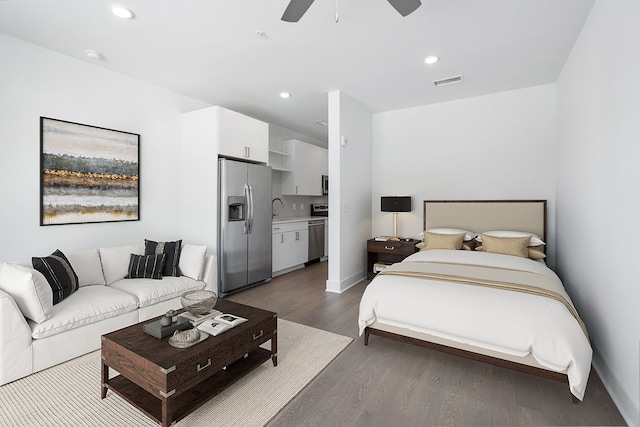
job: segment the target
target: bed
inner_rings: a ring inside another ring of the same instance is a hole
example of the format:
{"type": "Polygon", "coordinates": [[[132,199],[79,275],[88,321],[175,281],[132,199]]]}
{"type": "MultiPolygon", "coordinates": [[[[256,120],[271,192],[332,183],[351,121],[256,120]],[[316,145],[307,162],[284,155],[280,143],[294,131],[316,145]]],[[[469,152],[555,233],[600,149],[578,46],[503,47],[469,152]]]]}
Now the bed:
{"type": "MultiPolygon", "coordinates": [[[[424,201],[423,229],[432,243],[441,237],[429,230],[464,230],[468,233],[458,235],[455,245],[463,239],[466,247],[470,236],[482,233],[482,251],[441,249],[431,243],[402,262],[388,267],[374,278],[363,294],[359,309],[359,331],[367,346],[371,334],[431,348],[568,383],[574,404],[583,399],[591,365],[592,351],[586,329],[557,275],[547,267],[542,256],[531,255],[545,247],[534,238],[546,239],[546,200],[504,201],[424,201]],[[518,243],[519,257],[494,248],[503,243],[509,246],[518,243]],[[509,231],[504,234],[491,234],[492,230],[509,231]]],[[[453,236],[443,236],[448,243],[453,236]]]]}

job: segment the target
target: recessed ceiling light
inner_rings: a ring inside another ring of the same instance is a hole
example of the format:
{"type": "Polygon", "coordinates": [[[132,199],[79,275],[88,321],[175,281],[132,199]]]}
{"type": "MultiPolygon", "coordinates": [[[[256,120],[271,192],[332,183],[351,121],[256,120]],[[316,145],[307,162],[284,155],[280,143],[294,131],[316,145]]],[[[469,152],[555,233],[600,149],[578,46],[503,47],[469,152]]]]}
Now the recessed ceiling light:
{"type": "Polygon", "coordinates": [[[286,99],[291,97],[291,94],[287,92],[281,92],[280,95],[281,98],[286,99]]]}
{"type": "Polygon", "coordinates": [[[436,63],[439,59],[439,57],[431,55],[432,56],[427,56],[425,59],[425,63],[427,64],[431,64],[436,63]]]}
{"type": "Polygon", "coordinates": [[[104,55],[99,51],[91,49],[86,49],[85,52],[86,56],[94,60],[100,60],[104,59],[104,55]]]}
{"type": "Polygon", "coordinates": [[[134,16],[133,12],[129,9],[122,6],[113,6],[112,8],[112,12],[117,16],[124,19],[130,19],[134,16]]]}

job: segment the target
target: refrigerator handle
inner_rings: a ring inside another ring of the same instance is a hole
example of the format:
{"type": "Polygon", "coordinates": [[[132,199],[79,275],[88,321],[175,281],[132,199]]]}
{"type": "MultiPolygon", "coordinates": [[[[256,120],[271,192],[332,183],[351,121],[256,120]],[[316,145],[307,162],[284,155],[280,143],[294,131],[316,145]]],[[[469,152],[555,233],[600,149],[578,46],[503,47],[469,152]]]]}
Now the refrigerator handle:
{"type": "Polygon", "coordinates": [[[248,185],[249,193],[249,207],[248,212],[249,210],[248,216],[249,220],[248,221],[249,226],[248,227],[248,234],[252,234],[253,222],[254,207],[253,198],[253,190],[251,185],[248,185]]]}
{"type": "Polygon", "coordinates": [[[250,233],[250,227],[249,223],[250,219],[250,209],[249,211],[250,203],[250,192],[249,187],[247,183],[244,184],[243,193],[245,206],[247,209],[245,215],[243,227],[244,227],[244,233],[245,235],[250,233]]]}

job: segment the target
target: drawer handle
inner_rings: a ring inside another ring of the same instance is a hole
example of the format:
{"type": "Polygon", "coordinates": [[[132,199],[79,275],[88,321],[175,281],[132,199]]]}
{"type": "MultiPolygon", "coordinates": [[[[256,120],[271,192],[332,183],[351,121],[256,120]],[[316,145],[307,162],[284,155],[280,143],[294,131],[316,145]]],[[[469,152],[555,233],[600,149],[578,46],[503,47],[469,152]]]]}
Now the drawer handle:
{"type": "Polygon", "coordinates": [[[206,364],[201,366],[199,363],[197,366],[197,372],[199,372],[208,367],[211,366],[211,358],[208,358],[208,360],[206,364]]]}
{"type": "Polygon", "coordinates": [[[385,244],[385,250],[395,250],[395,247],[393,246],[386,246],[385,244]]]}
{"type": "Polygon", "coordinates": [[[255,340],[263,336],[264,335],[264,331],[262,330],[258,333],[260,334],[253,334],[253,340],[255,340]]]}

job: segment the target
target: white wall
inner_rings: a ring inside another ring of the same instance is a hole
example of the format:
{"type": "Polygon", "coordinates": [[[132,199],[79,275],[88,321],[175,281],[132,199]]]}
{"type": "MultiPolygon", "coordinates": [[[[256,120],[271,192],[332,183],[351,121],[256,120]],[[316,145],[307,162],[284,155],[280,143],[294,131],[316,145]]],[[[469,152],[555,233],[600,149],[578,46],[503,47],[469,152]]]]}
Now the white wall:
{"type": "Polygon", "coordinates": [[[371,209],[372,119],[372,114],[357,101],[341,91],[331,91],[329,95],[329,180],[329,204],[331,208],[329,219],[329,250],[330,258],[327,285],[327,291],[342,292],[366,277],[366,240],[371,237],[371,209]]]}
{"type": "Polygon", "coordinates": [[[548,199],[548,221],[549,265],[553,264],[555,249],[554,225],[556,162],[556,101],[555,84],[535,87],[449,102],[375,114],[373,118],[373,184],[372,203],[373,235],[391,235],[393,230],[392,213],[380,213],[380,197],[384,195],[412,195],[412,212],[398,214],[398,235],[402,237],[415,237],[423,228],[423,200],[532,199],[548,199]]]}
{"type": "Polygon", "coordinates": [[[634,242],[640,233],[640,64],[640,4],[635,0],[597,0],[557,82],[559,133],[557,203],[558,270],[571,294],[587,326],[595,351],[594,364],[610,393],[629,424],[639,426],[640,342],[640,291],[637,269],[638,257],[634,242]]]}
{"type": "Polygon", "coordinates": [[[59,247],[62,251],[142,241],[146,238],[164,240],[180,238],[179,221],[180,157],[180,112],[205,106],[201,103],[101,68],[86,62],[70,58],[16,39],[0,34],[0,144],[2,151],[0,158],[0,260],[21,259],[36,255],[47,255],[59,247]],[[39,120],[42,116],[141,134],[140,172],[141,220],[129,222],[45,226],[39,226],[39,166],[40,153],[39,120]]]}

